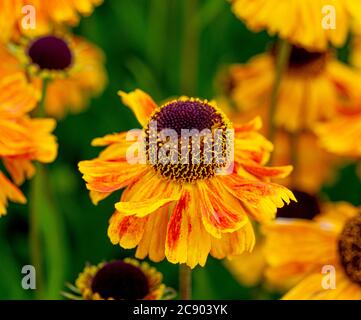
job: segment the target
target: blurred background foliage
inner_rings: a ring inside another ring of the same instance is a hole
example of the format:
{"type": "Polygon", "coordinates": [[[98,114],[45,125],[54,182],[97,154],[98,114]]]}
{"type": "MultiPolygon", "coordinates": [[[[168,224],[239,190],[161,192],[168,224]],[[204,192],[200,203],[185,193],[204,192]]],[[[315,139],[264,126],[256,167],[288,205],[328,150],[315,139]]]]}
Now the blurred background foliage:
{"type": "MultiPolygon", "coordinates": [[[[119,199],[120,192],[96,206],[91,205],[86,188],[77,169],[77,164],[80,160],[89,159],[96,156],[99,150],[90,146],[91,139],[113,132],[125,131],[139,126],[131,112],[122,105],[117,95],[119,89],[128,91],[138,87],[149,93],[159,102],[173,96],[188,94],[210,99],[218,93],[213,82],[218,72],[227,64],[246,61],[254,55],[264,51],[272,40],[266,33],[253,34],[231,13],[229,2],[222,0],[107,0],[90,18],[84,18],[74,32],[93,42],[103,49],[107,58],[107,68],[109,75],[109,85],[102,96],[93,100],[89,109],[82,114],[69,116],[58,123],[56,133],[60,145],[58,160],[49,166],[52,203],[42,203],[43,247],[44,269],[46,276],[45,290],[41,297],[59,300],[65,281],[74,282],[86,262],[94,263],[133,255],[134,252],[112,245],[107,236],[108,221],[113,211],[113,203],[119,199]],[[56,217],[45,214],[49,205],[57,208],[58,213],[56,217]]],[[[28,207],[11,204],[7,216],[0,220],[0,299],[31,299],[36,297],[32,291],[24,291],[21,286],[21,267],[29,263],[28,220],[28,207]]],[[[209,258],[206,268],[197,267],[194,271],[193,299],[243,299],[276,298],[277,294],[267,293],[262,287],[246,288],[237,283],[223,266],[222,262],[209,258]]],[[[344,165],[333,185],[323,189],[323,193],[332,200],[345,200],[360,206],[361,193],[355,165],[344,165]]],[[[163,273],[167,286],[178,287],[178,266],[163,262],[155,266],[163,273]]],[[[341,55],[345,61],[347,50],[343,49],[341,55]]],[[[23,190],[29,195],[29,184],[23,190]]]]}

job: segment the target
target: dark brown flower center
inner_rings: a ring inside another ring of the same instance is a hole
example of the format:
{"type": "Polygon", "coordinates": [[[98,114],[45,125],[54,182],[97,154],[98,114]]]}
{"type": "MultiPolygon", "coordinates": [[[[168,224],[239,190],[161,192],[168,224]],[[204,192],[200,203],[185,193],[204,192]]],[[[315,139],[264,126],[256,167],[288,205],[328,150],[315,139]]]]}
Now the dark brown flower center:
{"type": "Polygon", "coordinates": [[[116,300],[130,300],[143,299],[149,292],[149,286],[147,278],[140,268],[128,263],[121,261],[114,261],[106,264],[97,272],[92,281],[91,288],[94,293],[98,293],[102,298],[107,299],[112,298],[116,300]]]}
{"type": "Polygon", "coordinates": [[[289,218],[302,219],[311,220],[320,213],[320,205],[317,197],[313,195],[297,190],[292,190],[298,202],[291,202],[290,204],[278,209],[277,212],[277,218],[289,218]]]}
{"type": "Polygon", "coordinates": [[[228,123],[221,112],[206,101],[191,99],[182,99],[172,102],[164,106],[153,115],[146,129],[146,150],[147,160],[153,167],[153,168],[165,178],[183,182],[192,182],[196,180],[208,178],[216,174],[216,170],[225,166],[227,153],[227,145],[228,123]]]}
{"type": "Polygon", "coordinates": [[[311,52],[303,48],[295,46],[292,46],[292,48],[289,61],[289,67],[292,68],[300,68],[321,60],[325,57],[326,53],[324,52],[311,52]]]}
{"type": "Polygon", "coordinates": [[[361,213],[347,221],[341,234],[339,241],[339,249],[340,259],[346,273],[352,281],[361,285],[361,213]]]}
{"type": "MultiPolygon", "coordinates": [[[[328,55],[328,51],[318,51],[312,52],[298,46],[292,45],[288,65],[288,72],[297,72],[298,75],[305,75],[309,76],[316,75],[322,72],[325,68],[328,55]]],[[[275,59],[277,52],[277,45],[272,46],[271,53],[275,59]]]]}
{"type": "Polygon", "coordinates": [[[72,53],[66,41],[58,37],[50,35],[43,37],[37,39],[31,43],[28,49],[28,55],[33,63],[39,66],[40,69],[45,70],[64,70],[68,68],[72,63],[73,58],[72,53]]]}

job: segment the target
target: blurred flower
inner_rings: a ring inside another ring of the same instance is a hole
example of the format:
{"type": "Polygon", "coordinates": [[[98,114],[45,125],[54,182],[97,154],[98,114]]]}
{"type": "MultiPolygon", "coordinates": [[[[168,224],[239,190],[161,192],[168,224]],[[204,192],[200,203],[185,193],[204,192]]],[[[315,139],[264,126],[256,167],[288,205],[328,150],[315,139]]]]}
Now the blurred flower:
{"type": "Polygon", "coordinates": [[[33,36],[51,32],[57,27],[64,25],[74,26],[79,23],[80,15],[87,16],[92,14],[94,7],[100,5],[104,0],[68,0],[64,1],[54,0],[7,0],[0,2],[0,23],[1,29],[0,42],[4,43],[8,42],[11,38],[18,37],[22,35],[33,36]],[[35,28],[24,28],[22,25],[23,19],[27,19],[28,11],[23,12],[23,8],[27,5],[32,5],[35,10],[35,28]]]}
{"type": "MultiPolygon", "coordinates": [[[[255,286],[264,281],[269,289],[274,290],[282,290],[289,289],[291,285],[296,283],[287,280],[287,284],[282,277],[273,276],[272,272],[266,272],[267,263],[265,256],[265,240],[260,236],[254,250],[249,253],[245,253],[237,257],[225,260],[225,264],[228,269],[233,275],[242,285],[251,286],[255,286]]],[[[292,202],[287,206],[277,209],[277,218],[290,219],[297,219],[312,220],[316,215],[320,213],[320,206],[318,198],[315,195],[296,190],[292,190],[298,202],[292,202]]]]}
{"type": "MultiPolygon", "coordinates": [[[[181,98],[158,107],[149,96],[140,90],[128,94],[121,92],[123,102],[132,109],[143,127],[143,138],[137,143],[126,140],[126,133],[110,135],[93,141],[93,146],[108,146],[97,159],[80,162],[79,167],[95,204],[117,190],[128,187],[123,193],[120,202],[116,203],[116,211],[110,220],[108,234],[113,244],[119,244],[125,248],[137,247],[136,256],[143,259],[148,255],[152,261],[161,261],[166,256],[171,263],[185,263],[193,268],[198,264],[204,267],[209,252],[214,257],[220,259],[252,250],[255,240],[250,217],[259,221],[267,221],[273,218],[277,209],[294,198],[291,192],[284,187],[270,182],[270,178],[287,176],[292,167],[278,167],[270,168],[264,166],[272,149],[272,145],[257,132],[261,125],[259,118],[244,125],[234,125],[235,134],[234,145],[234,166],[229,175],[218,175],[217,170],[223,171],[226,163],[206,162],[204,149],[200,151],[201,161],[194,165],[191,160],[184,164],[180,158],[180,152],[176,153],[177,161],[164,164],[160,159],[152,159],[150,139],[156,139],[156,145],[159,146],[159,130],[172,129],[179,135],[182,129],[209,130],[213,133],[215,129],[221,130],[222,152],[226,149],[225,136],[227,131],[233,127],[224,114],[213,103],[190,98],[181,98]],[[130,146],[142,151],[145,143],[146,160],[144,164],[131,164],[125,159],[130,146]],[[151,132],[150,126],[153,121],[157,122],[157,133],[151,132]]],[[[189,150],[191,146],[188,138],[183,147],[189,150]]],[[[182,145],[180,140],[176,140],[176,146],[182,145]]]]}
{"type": "MultiPolygon", "coordinates": [[[[275,117],[276,125],[292,132],[308,129],[312,130],[317,122],[335,117],[337,107],[360,97],[360,74],[355,70],[339,62],[330,54],[326,52],[311,52],[293,45],[291,53],[288,69],[282,79],[275,117]]],[[[256,108],[268,108],[274,81],[275,63],[273,53],[258,55],[245,65],[234,65],[230,67],[229,77],[224,80],[224,89],[226,93],[235,103],[239,110],[246,111],[256,108]]]]}
{"type": "Polygon", "coordinates": [[[97,264],[99,265],[87,265],[76,281],[75,286],[67,285],[74,293],[63,293],[64,296],[73,299],[96,300],[161,300],[167,298],[167,294],[171,293],[171,289],[167,288],[162,283],[162,274],[155,269],[144,262],[141,263],[136,260],[127,258],[127,259],[97,264]]]}
{"type": "Polygon", "coordinates": [[[259,284],[263,279],[264,271],[266,266],[266,262],[264,257],[263,250],[264,245],[262,239],[258,239],[253,251],[251,252],[246,252],[239,256],[233,257],[224,261],[226,267],[237,281],[242,285],[249,287],[255,286],[259,284]]]}
{"type": "Polygon", "coordinates": [[[320,144],[328,151],[341,156],[353,157],[360,160],[361,154],[361,107],[359,110],[351,111],[345,111],[347,110],[340,111],[339,116],[335,119],[323,124],[318,125],[315,130],[320,138],[320,144]]]}
{"type": "Polygon", "coordinates": [[[274,278],[286,283],[299,282],[284,297],[284,299],[308,299],[324,300],[338,299],[342,300],[361,299],[361,260],[360,256],[361,234],[361,218],[360,209],[347,203],[328,203],[322,206],[320,215],[315,217],[313,221],[307,221],[295,219],[279,219],[268,225],[264,226],[264,231],[266,238],[265,250],[267,263],[270,267],[267,272],[274,278]],[[335,288],[325,288],[322,284],[333,282],[331,276],[335,277],[335,288]],[[323,269],[325,266],[335,268],[335,273],[325,273],[323,269]]]}
{"type": "MultiPolygon", "coordinates": [[[[320,138],[320,144],[328,151],[338,155],[353,158],[360,159],[361,155],[361,97],[355,101],[351,101],[349,105],[341,106],[337,109],[337,116],[324,123],[317,126],[315,131],[320,138]]],[[[351,64],[357,68],[361,74],[361,35],[356,35],[352,43],[351,60],[351,64]]]]}
{"type": "Polygon", "coordinates": [[[9,74],[22,72],[24,76],[37,92],[40,98],[43,79],[47,77],[51,79],[46,91],[45,108],[48,115],[60,118],[64,116],[68,111],[73,112],[81,112],[87,105],[90,98],[101,93],[105,86],[106,82],[106,73],[104,67],[104,57],[101,50],[83,39],[78,37],[72,36],[45,35],[27,42],[19,46],[11,46],[10,49],[4,46],[0,48],[0,56],[2,59],[2,66],[0,66],[0,76],[3,74],[9,74]]]}
{"type": "MultiPolygon", "coordinates": [[[[57,154],[57,145],[55,137],[51,134],[55,127],[55,121],[51,119],[32,119],[26,114],[35,107],[37,101],[36,92],[31,89],[21,73],[16,73],[13,75],[5,76],[0,82],[0,160],[16,185],[21,185],[25,179],[31,178],[36,171],[31,161],[36,161],[47,163],[54,161],[57,154]]],[[[27,202],[25,198],[17,187],[0,171],[0,216],[6,213],[6,209],[7,199],[21,203],[27,202]]]]}
{"type": "Polygon", "coordinates": [[[254,31],[260,31],[265,29],[272,35],[276,34],[294,44],[310,49],[322,50],[328,47],[329,42],[335,46],[340,47],[344,45],[353,22],[361,23],[361,4],[359,0],[295,0],[291,1],[269,0],[231,0],[234,13],[242,20],[246,23],[247,27],[254,31]],[[335,10],[335,28],[327,29],[322,24],[327,17],[328,13],[333,14],[327,10],[323,11],[324,8],[329,9],[331,5],[335,10]]]}

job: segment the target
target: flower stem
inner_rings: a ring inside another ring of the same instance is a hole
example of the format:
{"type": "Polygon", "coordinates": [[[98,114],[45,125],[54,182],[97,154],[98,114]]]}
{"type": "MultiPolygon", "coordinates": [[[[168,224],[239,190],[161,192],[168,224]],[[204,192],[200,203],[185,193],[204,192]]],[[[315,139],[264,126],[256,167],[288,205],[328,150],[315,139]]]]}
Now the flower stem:
{"type": "Polygon", "coordinates": [[[291,47],[290,43],[286,40],[280,38],[277,48],[276,61],[275,78],[274,83],[271,94],[269,113],[269,132],[268,136],[270,141],[274,143],[276,129],[275,122],[275,117],[276,111],[279,95],[280,87],[283,74],[286,69],[287,68],[291,51],[291,47]]]}
{"type": "MultiPolygon", "coordinates": [[[[41,218],[40,213],[41,211],[39,207],[39,193],[41,193],[41,187],[43,184],[44,172],[44,168],[38,163],[35,165],[36,169],[36,174],[31,183],[30,199],[29,220],[29,235],[31,263],[35,267],[36,273],[36,297],[41,299],[43,291],[43,284],[44,286],[43,277],[42,259],[41,248],[40,223],[41,218]]],[[[49,79],[44,79],[42,87],[42,95],[38,105],[37,112],[37,117],[43,117],[45,114],[45,101],[47,86],[48,88],[49,79]]]]}
{"type": "Polygon", "coordinates": [[[46,114],[45,106],[46,94],[48,86],[50,82],[50,79],[48,78],[44,78],[43,81],[42,88],[42,92],[41,99],[39,102],[37,112],[37,117],[44,117],[46,114]]]}
{"type": "Polygon", "coordinates": [[[190,268],[185,264],[181,264],[180,266],[179,273],[179,285],[180,283],[179,291],[180,299],[183,300],[191,300],[192,288],[192,272],[190,268]]]}
{"type": "Polygon", "coordinates": [[[197,18],[198,8],[198,0],[184,0],[184,14],[183,18],[184,28],[184,32],[183,36],[181,70],[181,89],[183,94],[191,96],[195,95],[197,91],[198,72],[198,59],[199,49],[198,45],[199,35],[199,27],[197,18]]]}

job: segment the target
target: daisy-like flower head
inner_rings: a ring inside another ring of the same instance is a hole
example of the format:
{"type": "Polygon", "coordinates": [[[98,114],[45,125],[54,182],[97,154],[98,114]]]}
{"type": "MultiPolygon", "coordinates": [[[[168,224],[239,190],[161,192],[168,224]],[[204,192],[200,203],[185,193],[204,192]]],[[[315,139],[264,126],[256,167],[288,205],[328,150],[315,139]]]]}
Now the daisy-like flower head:
{"type": "Polygon", "coordinates": [[[266,30],[272,35],[276,34],[294,44],[313,50],[327,49],[329,42],[335,46],[340,47],[345,44],[349,32],[353,23],[361,23],[361,3],[357,0],[290,0],[231,0],[233,12],[242,20],[246,23],[247,27],[254,31],[266,30]],[[330,25],[334,17],[335,27],[330,25]]]}
{"type": "MultiPolygon", "coordinates": [[[[289,289],[293,285],[295,284],[295,280],[287,279],[287,283],[283,278],[273,276],[272,272],[266,272],[267,268],[267,264],[265,256],[265,239],[260,236],[254,250],[250,253],[245,253],[237,257],[225,260],[225,265],[234,277],[243,285],[250,286],[254,286],[260,283],[263,279],[270,289],[281,290],[289,289]]],[[[292,202],[287,206],[277,209],[277,218],[288,219],[294,219],[311,220],[321,213],[320,201],[315,195],[297,190],[292,190],[298,202],[292,202]]]]}
{"type": "Polygon", "coordinates": [[[64,1],[54,0],[6,0],[0,2],[0,22],[2,32],[0,36],[0,42],[6,43],[11,39],[23,35],[32,36],[42,34],[53,31],[54,27],[61,25],[66,25],[75,26],[79,21],[81,16],[87,16],[91,15],[95,7],[101,4],[104,0],[68,0],[64,1]],[[29,11],[29,4],[34,9],[35,28],[23,28],[23,21],[29,13],[34,11],[29,11]]]}
{"type": "Polygon", "coordinates": [[[292,192],[282,186],[270,182],[270,178],[287,176],[292,167],[279,167],[269,168],[265,166],[272,148],[271,144],[257,132],[261,125],[259,118],[244,125],[234,126],[234,137],[229,144],[229,131],[233,127],[227,118],[214,103],[185,97],[170,102],[160,107],[144,92],[137,90],[128,94],[120,93],[124,103],[132,109],[143,127],[136,141],[129,140],[126,133],[115,134],[94,140],[92,145],[108,147],[94,160],[80,162],[79,167],[95,204],[115,191],[126,187],[119,202],[115,206],[116,210],[110,220],[108,234],[112,243],[129,249],[137,247],[136,257],[143,259],[147,256],[154,261],[160,261],[166,257],[171,263],[185,263],[191,267],[198,265],[204,266],[209,253],[219,259],[252,250],[255,240],[250,218],[260,221],[267,221],[273,218],[277,209],[294,198],[292,192]],[[184,130],[188,133],[193,131],[193,136],[183,136],[184,130]],[[166,140],[162,136],[166,130],[170,134],[166,140]],[[212,135],[199,136],[205,131],[212,135]],[[227,157],[234,152],[234,160],[227,157]],[[137,158],[145,161],[133,161],[137,158]],[[226,159],[223,163],[217,159],[226,159]]]}
{"type": "Polygon", "coordinates": [[[295,219],[287,220],[281,219],[264,227],[266,238],[265,252],[270,275],[286,282],[292,279],[299,282],[285,295],[283,299],[324,299],[328,300],[337,299],[344,300],[361,299],[361,256],[360,252],[361,238],[361,209],[346,203],[329,203],[322,206],[321,213],[311,221],[295,219]],[[331,269],[335,271],[331,273],[325,273],[325,268],[331,269]],[[332,281],[332,288],[324,283],[332,281]],[[334,277],[329,281],[325,281],[325,277],[334,277]]]}
{"type": "Polygon", "coordinates": [[[75,299],[94,300],[155,300],[168,299],[172,289],[167,288],[162,282],[162,274],[145,262],[139,262],[136,260],[127,258],[127,259],[108,262],[95,265],[88,265],[79,275],[74,286],[70,285],[67,286],[74,292],[70,294],[64,293],[65,296],[75,299]]]}
{"type": "Polygon", "coordinates": [[[31,161],[36,161],[47,163],[53,162],[57,154],[57,147],[56,138],[52,134],[56,124],[54,120],[50,119],[32,119],[26,114],[36,106],[37,96],[25,79],[23,73],[16,73],[12,75],[6,76],[0,80],[0,161],[3,167],[9,174],[11,179],[5,175],[5,170],[0,169],[0,216],[5,214],[8,200],[21,203],[25,203],[26,199],[16,185],[21,185],[25,179],[31,178],[36,171],[31,161]]]}
{"type": "MultiPolygon", "coordinates": [[[[345,105],[360,97],[360,74],[352,68],[343,64],[335,59],[331,53],[325,52],[311,52],[293,45],[288,67],[282,79],[276,111],[274,120],[277,126],[285,129],[290,132],[296,132],[306,129],[313,130],[315,125],[321,121],[333,118],[337,114],[336,109],[340,106],[345,105]]],[[[242,112],[253,109],[269,107],[270,97],[274,83],[275,59],[272,49],[270,53],[258,55],[245,65],[234,65],[230,67],[229,76],[226,82],[225,92],[242,112]]]]}
{"type": "Polygon", "coordinates": [[[23,73],[24,77],[32,86],[34,91],[37,91],[40,99],[43,79],[50,79],[46,92],[45,105],[45,109],[47,114],[54,117],[61,118],[69,111],[74,113],[82,111],[88,104],[90,99],[102,92],[106,83],[106,74],[104,66],[104,57],[102,51],[93,45],[81,38],[75,36],[52,34],[47,34],[24,42],[19,45],[12,45],[10,49],[4,46],[0,48],[0,55],[3,59],[3,63],[4,67],[0,68],[0,75],[3,74],[23,73]]]}

